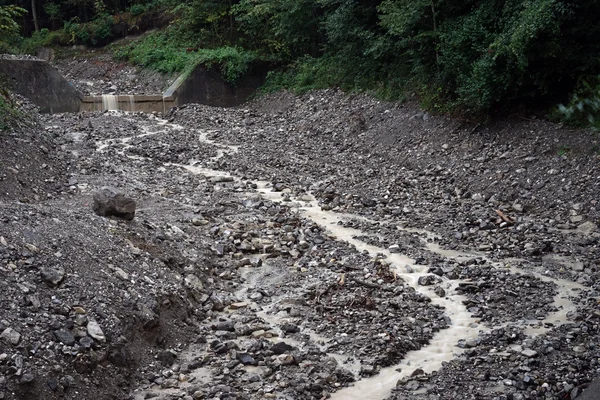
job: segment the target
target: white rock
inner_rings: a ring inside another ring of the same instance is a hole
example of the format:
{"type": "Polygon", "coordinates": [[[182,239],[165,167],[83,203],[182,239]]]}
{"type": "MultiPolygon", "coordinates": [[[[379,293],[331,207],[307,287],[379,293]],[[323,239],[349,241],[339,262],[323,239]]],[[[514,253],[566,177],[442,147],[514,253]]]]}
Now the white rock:
{"type": "Polygon", "coordinates": [[[87,325],[87,331],[89,335],[90,336],[94,339],[101,342],[105,342],[106,338],[99,324],[94,320],[90,320],[87,325]]]}

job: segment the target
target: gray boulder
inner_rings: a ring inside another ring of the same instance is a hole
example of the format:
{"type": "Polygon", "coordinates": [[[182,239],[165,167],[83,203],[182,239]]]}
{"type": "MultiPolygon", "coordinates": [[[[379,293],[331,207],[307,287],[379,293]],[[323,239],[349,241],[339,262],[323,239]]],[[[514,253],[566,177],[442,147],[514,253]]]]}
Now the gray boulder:
{"type": "Polygon", "coordinates": [[[135,214],[136,204],[134,200],[115,189],[110,187],[103,187],[93,195],[93,209],[96,214],[100,216],[107,217],[113,216],[127,220],[133,220],[135,214]]]}

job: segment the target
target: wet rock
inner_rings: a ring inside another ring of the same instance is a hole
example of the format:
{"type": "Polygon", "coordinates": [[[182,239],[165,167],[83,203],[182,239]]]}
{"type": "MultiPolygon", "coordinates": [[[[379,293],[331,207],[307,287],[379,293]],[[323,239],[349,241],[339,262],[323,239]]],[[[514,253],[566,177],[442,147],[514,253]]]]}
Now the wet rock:
{"type": "Polygon", "coordinates": [[[111,187],[104,187],[93,194],[93,205],[92,207],[95,213],[100,216],[107,217],[113,216],[127,220],[133,220],[136,209],[136,203],[132,198],[128,197],[123,193],[111,187]]]}
{"type": "Polygon", "coordinates": [[[272,350],[274,354],[282,354],[291,352],[294,348],[290,345],[282,341],[282,342],[275,343],[271,349],[272,350]]]}
{"type": "Polygon", "coordinates": [[[238,360],[244,365],[256,365],[257,362],[256,361],[250,354],[246,353],[238,353],[237,356],[237,360],[238,360]]]}
{"type": "Polygon", "coordinates": [[[426,275],[418,278],[418,284],[421,286],[429,286],[433,285],[438,282],[439,278],[437,276],[433,275],[426,275]]]}

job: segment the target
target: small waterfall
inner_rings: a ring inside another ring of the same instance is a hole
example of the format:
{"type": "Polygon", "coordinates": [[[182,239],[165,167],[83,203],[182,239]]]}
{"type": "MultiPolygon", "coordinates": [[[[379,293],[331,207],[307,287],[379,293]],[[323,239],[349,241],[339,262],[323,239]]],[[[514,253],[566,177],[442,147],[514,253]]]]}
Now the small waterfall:
{"type": "Polygon", "coordinates": [[[128,95],[130,106],[129,112],[134,112],[135,110],[135,100],[134,95],[128,95]]]}
{"type": "Polygon", "coordinates": [[[115,95],[104,94],[103,96],[102,94],[102,109],[105,110],[112,110],[117,111],[119,108],[118,101],[118,97],[119,96],[115,95]]]}

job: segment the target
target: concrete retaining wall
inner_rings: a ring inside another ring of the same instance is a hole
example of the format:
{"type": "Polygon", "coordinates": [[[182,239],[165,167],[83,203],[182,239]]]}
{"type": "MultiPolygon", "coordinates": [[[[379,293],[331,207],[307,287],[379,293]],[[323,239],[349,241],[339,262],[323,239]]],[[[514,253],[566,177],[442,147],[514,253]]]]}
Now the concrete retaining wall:
{"type": "MultiPolygon", "coordinates": [[[[134,111],[166,113],[169,109],[175,105],[175,100],[171,97],[165,97],[158,95],[119,95],[114,97],[116,109],[124,111],[134,111]]],[[[85,96],[81,102],[80,111],[102,111],[107,109],[107,96],[85,96]]]]}
{"type": "Polygon", "coordinates": [[[195,70],[188,76],[178,78],[164,94],[165,97],[170,97],[174,99],[176,105],[181,105],[189,103],[196,103],[220,107],[231,107],[240,105],[250,97],[263,83],[266,75],[266,71],[251,74],[232,85],[222,79],[219,73],[209,70],[202,66],[197,66],[195,70]]]}
{"type": "Polygon", "coordinates": [[[81,101],[83,97],[56,69],[46,62],[41,60],[15,59],[4,59],[0,58],[0,75],[4,75],[7,79],[11,90],[29,99],[35,104],[40,107],[41,113],[79,112],[81,101]]]}
{"type": "MultiPolygon", "coordinates": [[[[198,103],[212,106],[229,107],[240,105],[256,91],[264,81],[266,74],[266,68],[256,68],[257,72],[251,74],[232,85],[222,79],[219,73],[199,66],[188,76],[178,78],[162,96],[130,96],[124,95],[112,96],[117,105],[114,109],[126,111],[137,111],[166,113],[171,107],[192,103],[198,103]]],[[[24,96],[40,107],[42,113],[53,113],[87,111],[101,111],[107,109],[106,104],[107,96],[84,96],[79,92],[53,67],[45,61],[25,59],[0,59],[0,74],[7,77],[11,90],[24,96]]]]}

